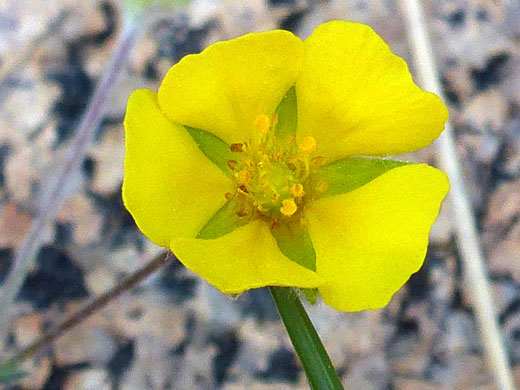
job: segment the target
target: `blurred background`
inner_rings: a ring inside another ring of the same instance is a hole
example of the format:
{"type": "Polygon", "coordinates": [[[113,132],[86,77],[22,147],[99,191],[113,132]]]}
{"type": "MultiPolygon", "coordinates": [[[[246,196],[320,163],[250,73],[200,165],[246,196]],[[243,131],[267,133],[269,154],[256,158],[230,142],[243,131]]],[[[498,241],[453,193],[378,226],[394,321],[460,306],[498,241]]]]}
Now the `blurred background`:
{"type": "MultiPolygon", "coordinates": [[[[401,11],[396,1],[358,0],[194,0],[184,9],[157,8],[138,24],[140,33],[118,83],[109,96],[101,126],[81,168],[66,187],[70,197],[45,235],[43,247],[12,309],[12,319],[2,353],[6,355],[29,344],[44,331],[133,272],[161,251],[141,235],[123,206],[120,193],[123,176],[124,141],[123,120],[127,98],[132,90],[144,87],[156,90],[166,71],[186,54],[200,52],[206,45],[254,31],[284,28],[306,38],[318,24],[333,19],[359,21],[371,25],[414,70],[401,11]]],[[[32,358],[23,367],[31,373],[12,389],[76,390],[209,389],[307,389],[306,380],[266,289],[247,292],[234,299],[224,296],[175,261],[32,358]]],[[[517,0],[424,1],[428,25],[446,93],[466,179],[488,265],[493,297],[516,380],[520,381],[520,4],[517,0]]],[[[0,0],[0,286],[5,280],[14,256],[30,226],[46,186],[52,179],[106,64],[122,27],[121,4],[108,0],[0,0]]],[[[486,364],[471,301],[461,279],[461,265],[446,203],[434,228],[426,262],[384,310],[350,314],[339,313],[321,303],[308,310],[347,389],[373,390],[496,389],[486,364]]],[[[435,164],[435,148],[428,148],[405,157],[435,164]]]]}

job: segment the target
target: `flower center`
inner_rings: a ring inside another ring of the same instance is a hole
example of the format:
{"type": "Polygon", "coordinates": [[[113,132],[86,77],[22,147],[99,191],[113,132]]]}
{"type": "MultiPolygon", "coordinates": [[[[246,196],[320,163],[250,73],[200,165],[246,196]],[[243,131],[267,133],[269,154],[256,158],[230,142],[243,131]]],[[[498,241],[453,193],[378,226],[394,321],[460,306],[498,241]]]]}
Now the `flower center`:
{"type": "Polygon", "coordinates": [[[270,117],[266,115],[259,115],[255,122],[255,127],[260,133],[258,140],[232,144],[229,149],[237,154],[237,159],[227,161],[228,166],[233,172],[233,177],[236,183],[235,193],[227,193],[226,198],[235,202],[237,215],[241,217],[264,218],[275,224],[284,219],[301,219],[304,204],[317,194],[326,190],[326,182],[314,179],[311,174],[313,169],[321,164],[323,158],[311,156],[316,147],[316,143],[313,137],[305,137],[300,144],[296,146],[296,135],[292,136],[282,142],[277,139],[275,130],[277,122],[276,114],[270,117]]]}

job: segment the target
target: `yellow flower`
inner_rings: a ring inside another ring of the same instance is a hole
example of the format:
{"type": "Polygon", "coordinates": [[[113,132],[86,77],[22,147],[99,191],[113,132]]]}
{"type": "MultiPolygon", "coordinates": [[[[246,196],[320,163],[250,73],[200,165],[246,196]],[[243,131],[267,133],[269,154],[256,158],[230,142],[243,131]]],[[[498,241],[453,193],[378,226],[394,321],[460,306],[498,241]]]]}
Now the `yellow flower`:
{"type": "Polygon", "coordinates": [[[207,47],[201,54],[187,56],[169,70],[157,94],[149,90],[137,90],[130,96],[125,120],[126,150],[123,196],[125,204],[143,233],[158,245],[170,248],[183,264],[224,293],[239,293],[248,289],[271,285],[299,287],[312,299],[316,287],[325,302],[339,310],[350,311],[381,308],[422,264],[426,253],[429,231],[449,186],[445,173],[424,164],[413,164],[376,157],[410,152],[430,144],[441,132],[449,114],[439,98],[416,87],[405,63],[366,25],[337,21],[320,25],[304,43],[288,31],[255,33],[207,47]]]}

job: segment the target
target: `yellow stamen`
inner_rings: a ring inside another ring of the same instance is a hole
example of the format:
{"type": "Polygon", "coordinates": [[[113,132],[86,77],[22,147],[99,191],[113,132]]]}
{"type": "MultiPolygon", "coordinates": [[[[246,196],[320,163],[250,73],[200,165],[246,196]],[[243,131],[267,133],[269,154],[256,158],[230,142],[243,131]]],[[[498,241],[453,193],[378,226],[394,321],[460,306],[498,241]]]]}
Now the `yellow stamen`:
{"type": "Polygon", "coordinates": [[[274,113],[271,118],[271,126],[274,127],[275,127],[278,122],[278,114],[276,113],[274,113]]]}
{"type": "Polygon", "coordinates": [[[241,170],[236,174],[236,178],[237,182],[239,185],[243,185],[250,181],[251,179],[251,174],[246,170],[241,170]]]}
{"type": "Polygon", "coordinates": [[[238,163],[237,161],[233,160],[228,160],[227,163],[227,167],[228,165],[229,169],[233,170],[237,167],[238,163]]]}
{"type": "Polygon", "coordinates": [[[283,215],[287,216],[291,216],[296,212],[297,208],[297,206],[293,198],[289,199],[286,199],[282,201],[282,208],[281,206],[280,211],[283,215]]]}
{"type": "Polygon", "coordinates": [[[233,152],[239,153],[243,151],[244,145],[243,143],[232,143],[230,146],[230,150],[233,152]]]}
{"type": "Polygon", "coordinates": [[[268,133],[270,128],[271,122],[268,116],[264,114],[262,114],[257,117],[255,121],[255,126],[262,134],[266,134],[268,133]]]}
{"type": "Polygon", "coordinates": [[[318,181],[317,188],[318,192],[324,193],[327,189],[327,185],[326,181],[322,180],[319,183],[318,181]]]}
{"type": "Polygon", "coordinates": [[[312,164],[316,167],[321,167],[323,164],[325,160],[326,159],[322,156],[318,156],[311,159],[312,164]]]}
{"type": "Polygon", "coordinates": [[[304,152],[310,153],[311,152],[315,150],[316,146],[316,142],[314,138],[310,136],[305,136],[307,137],[304,137],[300,146],[300,149],[304,152]]]}
{"type": "Polygon", "coordinates": [[[290,189],[291,194],[296,198],[298,197],[302,197],[304,194],[304,189],[302,184],[298,183],[299,184],[293,184],[290,189]]]}

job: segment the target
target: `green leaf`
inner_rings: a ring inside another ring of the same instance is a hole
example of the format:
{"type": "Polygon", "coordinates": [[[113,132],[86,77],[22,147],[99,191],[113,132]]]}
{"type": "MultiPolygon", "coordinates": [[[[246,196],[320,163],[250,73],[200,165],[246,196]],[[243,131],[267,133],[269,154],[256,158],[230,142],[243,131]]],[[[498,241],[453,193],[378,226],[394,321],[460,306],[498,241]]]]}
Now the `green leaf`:
{"type": "Polygon", "coordinates": [[[296,133],[297,127],[297,101],[295,89],[294,87],[291,87],[276,109],[276,112],[278,116],[278,121],[275,128],[275,134],[278,140],[282,142],[286,140],[292,135],[296,133]]]}
{"type": "Polygon", "coordinates": [[[231,176],[232,172],[228,165],[228,161],[233,160],[237,160],[238,156],[238,153],[232,152],[228,144],[212,133],[202,130],[185,126],[188,132],[194,140],[199,148],[203,153],[209,159],[223,171],[226,175],[231,176]]]}
{"type": "Polygon", "coordinates": [[[312,180],[318,182],[323,180],[327,183],[326,191],[316,198],[319,198],[347,193],[366,184],[379,176],[392,169],[401,166],[406,165],[411,163],[401,161],[379,158],[356,157],[339,160],[317,169],[313,175],[312,180]]]}
{"type": "Polygon", "coordinates": [[[215,214],[202,229],[197,236],[197,238],[204,239],[215,239],[231,232],[241,226],[247,224],[251,219],[247,217],[238,217],[236,207],[234,201],[228,201],[222,208],[215,213],[215,214]]]}
{"type": "Polygon", "coordinates": [[[0,384],[11,384],[24,377],[29,374],[28,373],[19,369],[17,363],[11,360],[6,361],[0,364],[0,384]]]}

